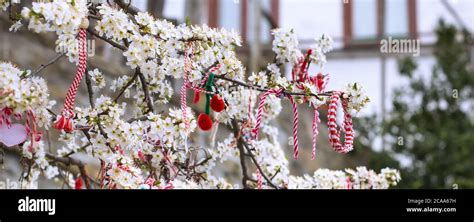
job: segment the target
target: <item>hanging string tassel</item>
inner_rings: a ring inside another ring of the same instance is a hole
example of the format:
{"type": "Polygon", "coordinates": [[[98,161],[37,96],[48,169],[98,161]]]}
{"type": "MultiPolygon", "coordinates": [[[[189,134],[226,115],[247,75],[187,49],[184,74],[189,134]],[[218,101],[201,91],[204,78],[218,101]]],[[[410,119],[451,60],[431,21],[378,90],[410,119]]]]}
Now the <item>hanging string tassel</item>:
{"type": "Polygon", "coordinates": [[[332,94],[329,106],[328,115],[328,119],[329,135],[330,143],[333,148],[336,152],[343,153],[347,153],[353,149],[353,133],[354,135],[352,124],[352,117],[347,111],[347,100],[343,100],[342,103],[344,115],[344,119],[343,126],[345,134],[345,141],[344,145],[341,144],[340,139],[340,132],[338,132],[336,120],[337,106],[341,99],[342,93],[337,91],[332,94]]]}
{"type": "Polygon", "coordinates": [[[185,81],[182,86],[180,92],[181,107],[182,113],[182,117],[183,121],[185,124],[185,130],[187,131],[189,128],[189,122],[187,116],[187,103],[186,105],[187,95],[186,96],[187,87],[186,80],[183,81],[185,81]]]}
{"type": "Polygon", "coordinates": [[[319,113],[317,109],[318,108],[315,108],[313,117],[312,130],[313,128],[312,146],[312,155],[311,159],[314,160],[316,156],[317,147],[317,139],[319,132],[318,128],[318,124],[320,123],[319,113]]]}
{"type": "Polygon", "coordinates": [[[184,67],[183,84],[180,91],[181,108],[182,112],[182,117],[183,121],[185,124],[185,130],[188,131],[189,127],[189,122],[187,116],[187,90],[190,86],[191,85],[188,78],[188,74],[191,73],[192,67],[192,62],[190,57],[191,57],[193,53],[193,49],[191,41],[190,44],[189,42],[185,51],[186,53],[184,57],[185,57],[184,67]]]}
{"type": "MultiPolygon", "coordinates": [[[[221,68],[221,64],[217,64],[217,65],[213,67],[206,73],[198,87],[205,87],[206,81],[207,83],[208,78],[211,73],[217,74],[220,68],[221,68]]],[[[193,88],[195,90],[194,97],[194,103],[196,104],[198,103],[200,99],[200,95],[203,90],[200,90],[196,87],[190,87],[193,88]]]]}
{"type": "Polygon", "coordinates": [[[257,117],[255,126],[252,131],[252,136],[253,134],[254,139],[257,139],[259,135],[259,130],[263,113],[265,103],[267,96],[271,94],[275,94],[278,97],[280,97],[284,89],[285,88],[281,88],[277,90],[275,89],[271,89],[264,93],[260,96],[260,100],[258,108],[257,117]]]}
{"type": "MultiPolygon", "coordinates": [[[[206,94],[205,113],[201,113],[198,117],[198,125],[203,131],[207,131],[211,129],[213,125],[213,122],[209,115],[210,115],[210,94],[206,94]]],[[[213,78],[212,74],[209,78],[209,79],[213,78]]],[[[207,85],[206,88],[208,88],[207,85]]],[[[212,81],[211,79],[210,81],[212,81]]]]}
{"type": "MultiPolygon", "coordinates": [[[[205,112],[206,113],[201,113],[198,117],[198,125],[203,131],[207,131],[211,129],[213,124],[213,122],[209,115],[210,115],[210,110],[211,94],[207,93],[206,95],[205,112]]],[[[206,85],[206,90],[209,92],[213,91],[212,90],[214,78],[214,75],[215,74],[211,73],[208,78],[206,85]]]]}
{"type": "Polygon", "coordinates": [[[310,64],[310,56],[312,55],[313,51],[312,49],[309,49],[306,54],[305,56],[300,56],[298,59],[297,63],[293,66],[292,71],[292,81],[299,82],[301,83],[307,81],[309,78],[308,71],[310,64]]]}
{"type": "MultiPolygon", "coordinates": [[[[200,93],[206,93],[206,100],[210,100],[210,95],[214,93],[212,93],[212,85],[209,87],[207,87],[209,76],[213,73],[217,72],[221,65],[219,64],[211,68],[207,74],[204,77],[201,83],[198,87],[193,86],[190,81],[188,77],[192,70],[192,57],[194,53],[193,51],[192,42],[187,44],[184,69],[183,84],[180,91],[180,95],[182,115],[183,121],[185,125],[186,132],[189,128],[189,121],[187,117],[187,89],[194,89],[194,99],[193,101],[196,105],[200,99],[200,93]],[[205,85],[206,89],[199,88],[205,85]]],[[[209,112],[206,112],[206,114],[200,114],[198,117],[198,125],[202,130],[206,131],[212,129],[212,120],[209,116],[209,112]]],[[[205,108],[207,109],[209,105],[207,103],[205,108]]],[[[211,80],[213,82],[213,76],[211,80]]]]}
{"type": "Polygon", "coordinates": [[[294,159],[297,160],[298,158],[299,153],[298,142],[298,116],[297,105],[292,96],[288,95],[287,96],[290,101],[292,105],[294,117],[293,120],[293,137],[294,155],[294,159]]]}
{"type": "Polygon", "coordinates": [[[317,89],[319,93],[323,93],[324,92],[327,85],[330,79],[329,75],[328,74],[324,75],[322,73],[318,73],[318,74],[309,78],[309,82],[317,87],[317,89]]]}
{"type": "MultiPolygon", "coordinates": [[[[275,89],[271,89],[266,92],[260,96],[260,100],[258,108],[256,123],[255,127],[252,130],[252,134],[254,139],[257,139],[259,134],[259,130],[261,123],[264,107],[267,97],[271,94],[275,94],[279,98],[282,94],[285,88],[281,88],[277,90],[275,89]]],[[[298,158],[299,153],[298,142],[298,116],[297,105],[292,96],[290,95],[286,95],[287,97],[290,101],[292,105],[294,115],[293,122],[293,135],[294,155],[294,159],[297,160],[298,158]]]]}
{"type": "MultiPolygon", "coordinates": [[[[318,107],[315,107],[313,118],[313,125],[312,123],[313,134],[312,143],[313,141],[312,148],[312,158],[310,159],[314,160],[316,156],[317,147],[317,138],[319,134],[318,126],[320,122],[318,107]]],[[[323,93],[329,81],[329,75],[323,75],[321,72],[316,75],[308,78],[309,82],[317,87],[318,93],[323,93]]]]}
{"type": "Polygon", "coordinates": [[[193,103],[196,104],[199,102],[200,98],[200,92],[199,91],[195,91],[194,94],[194,98],[193,103]]]}
{"type": "MultiPolygon", "coordinates": [[[[59,130],[63,130],[68,133],[73,132],[74,128],[72,120],[74,116],[73,109],[78,88],[83,77],[86,71],[87,65],[87,57],[86,28],[80,28],[79,31],[79,62],[73,82],[70,87],[67,93],[63,109],[61,113],[57,118],[56,122],[54,123],[53,127],[59,130]]],[[[83,27],[82,23],[80,27],[83,27]]]]}
{"type": "Polygon", "coordinates": [[[309,49],[307,52],[306,57],[305,55],[304,59],[300,68],[300,77],[299,81],[302,82],[307,81],[309,78],[308,74],[308,70],[310,63],[309,64],[310,57],[313,51],[311,50],[313,49],[309,49]]]}
{"type": "Polygon", "coordinates": [[[257,189],[261,190],[262,188],[263,190],[263,178],[261,173],[259,169],[256,170],[257,180],[257,189]]]}

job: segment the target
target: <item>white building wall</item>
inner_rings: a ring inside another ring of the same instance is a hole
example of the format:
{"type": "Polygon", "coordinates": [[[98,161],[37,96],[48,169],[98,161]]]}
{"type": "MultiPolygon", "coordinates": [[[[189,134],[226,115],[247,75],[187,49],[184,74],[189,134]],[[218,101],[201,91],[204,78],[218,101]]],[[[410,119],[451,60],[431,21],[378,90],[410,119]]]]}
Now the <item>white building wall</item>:
{"type": "MultiPolygon", "coordinates": [[[[338,49],[342,47],[343,28],[343,0],[280,0],[280,24],[282,28],[294,28],[300,40],[311,40],[324,33],[332,36],[335,40],[335,48],[338,49]]],[[[381,109],[381,66],[380,59],[376,58],[338,58],[329,59],[327,66],[322,69],[314,66],[309,70],[311,74],[320,72],[331,73],[331,81],[328,87],[332,89],[342,88],[345,83],[357,81],[364,85],[372,100],[369,108],[363,111],[362,115],[373,113],[380,113],[381,109]]],[[[442,18],[449,23],[456,23],[454,19],[445,8],[440,0],[417,0],[417,24],[418,30],[422,44],[430,44],[434,42],[435,38],[433,31],[437,24],[439,19],[442,18]]],[[[388,58],[386,63],[387,73],[387,87],[386,92],[388,97],[386,107],[390,109],[392,92],[394,88],[402,85],[406,85],[407,81],[399,76],[397,68],[397,63],[395,58],[388,58]]],[[[470,31],[474,33],[474,0],[448,0],[464,22],[470,31]]],[[[174,18],[179,20],[183,20],[185,16],[184,9],[185,0],[167,0],[164,12],[165,17],[174,18]]],[[[418,57],[419,67],[417,72],[429,77],[435,59],[428,57],[418,57]]],[[[139,8],[145,9],[146,4],[146,0],[140,0],[136,3],[139,8]]],[[[366,1],[364,0],[350,0],[353,1],[366,1]]],[[[236,0],[237,3],[242,0],[236,0]]]]}
{"type": "MultiPolygon", "coordinates": [[[[342,48],[343,24],[343,17],[342,13],[343,1],[325,0],[281,0],[281,26],[284,28],[295,28],[299,38],[305,40],[311,39],[324,33],[331,35],[336,41],[335,48],[342,48]]],[[[350,58],[337,58],[329,59],[327,65],[323,69],[313,66],[310,70],[310,74],[321,72],[331,74],[331,83],[327,86],[331,89],[338,89],[348,82],[359,82],[364,86],[372,101],[368,109],[364,110],[361,115],[381,112],[381,63],[379,58],[367,58],[354,57],[350,58]]],[[[418,30],[422,44],[432,44],[435,38],[433,31],[437,24],[440,18],[442,18],[449,23],[455,24],[455,21],[442,4],[440,0],[418,0],[417,5],[417,20],[418,30]]],[[[388,98],[386,101],[386,107],[390,110],[391,104],[392,92],[394,88],[407,84],[407,80],[399,76],[398,71],[396,58],[387,58],[386,69],[387,78],[386,87],[387,85],[386,94],[388,98]]],[[[470,30],[474,33],[474,0],[450,0],[449,2],[458,13],[470,30]]],[[[432,57],[417,57],[419,68],[416,73],[423,74],[426,78],[430,76],[431,69],[435,61],[432,57]]]]}

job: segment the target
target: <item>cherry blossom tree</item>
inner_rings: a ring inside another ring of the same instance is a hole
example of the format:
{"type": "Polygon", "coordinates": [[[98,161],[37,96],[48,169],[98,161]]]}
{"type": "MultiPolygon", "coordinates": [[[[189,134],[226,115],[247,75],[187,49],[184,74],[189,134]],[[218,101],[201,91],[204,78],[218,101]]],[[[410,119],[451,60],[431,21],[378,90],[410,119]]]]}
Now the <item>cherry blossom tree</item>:
{"type": "MultiPolygon", "coordinates": [[[[36,33],[50,32],[57,34],[56,47],[57,53],[66,56],[77,71],[64,101],[52,101],[49,96],[47,84],[38,71],[25,70],[8,62],[0,62],[0,124],[2,148],[19,152],[27,169],[22,176],[22,187],[35,189],[40,173],[49,179],[55,179],[65,169],[57,166],[64,164],[78,166],[80,173],[62,179],[75,189],[87,188],[176,189],[189,188],[213,189],[219,188],[276,189],[386,189],[400,181],[398,170],[387,168],[378,173],[363,167],[343,171],[317,170],[313,175],[295,176],[290,174],[288,162],[298,160],[298,105],[306,105],[314,109],[312,159],[317,158],[317,142],[320,106],[328,106],[329,142],[337,153],[347,153],[353,149],[354,132],[352,126],[352,117],[370,102],[359,83],[348,83],[345,89],[326,90],[329,75],[309,75],[308,69],[311,64],[323,67],[326,62],[325,54],[332,50],[332,39],[327,34],[315,39],[314,46],[304,52],[300,51],[294,30],[272,30],[274,59],[265,69],[246,78],[245,69],[234,50],[241,46],[241,36],[232,31],[188,24],[175,25],[165,20],[159,20],[120,0],[91,3],[85,0],[65,0],[48,2],[33,2],[31,7],[22,8],[10,32],[23,28],[36,33]],[[134,75],[123,75],[108,83],[99,69],[87,69],[87,36],[99,39],[109,44],[125,57],[127,65],[134,75]],[[286,99],[291,102],[293,113],[293,135],[290,139],[293,149],[293,159],[287,160],[278,139],[278,128],[270,124],[283,108],[281,102],[286,99]],[[213,174],[216,163],[233,160],[241,164],[242,184],[230,184],[226,178],[213,174]],[[99,177],[93,177],[88,174],[82,162],[70,155],[82,152],[101,162],[99,177]],[[42,134],[49,130],[60,130],[59,140],[64,144],[56,153],[47,152],[42,134]],[[83,107],[75,106],[75,96],[84,75],[90,104],[83,107]],[[168,103],[174,94],[179,94],[181,101],[166,112],[157,112],[155,108],[168,103]],[[199,113],[188,106],[187,92],[194,92],[193,103],[204,104],[204,112],[199,113]],[[224,141],[214,141],[219,126],[228,128],[232,131],[224,141]],[[211,131],[212,143],[202,144],[195,140],[204,131],[211,131]],[[281,68],[287,65],[292,66],[291,79],[284,77],[281,68]],[[181,88],[173,88],[170,80],[181,79],[181,88]],[[61,113],[52,112],[52,108],[64,103],[61,113]],[[105,95],[104,87],[111,87],[112,95],[105,95]],[[120,102],[125,98],[133,98],[134,103],[120,102]]],[[[8,13],[10,1],[1,0],[0,7],[8,13]]]]}

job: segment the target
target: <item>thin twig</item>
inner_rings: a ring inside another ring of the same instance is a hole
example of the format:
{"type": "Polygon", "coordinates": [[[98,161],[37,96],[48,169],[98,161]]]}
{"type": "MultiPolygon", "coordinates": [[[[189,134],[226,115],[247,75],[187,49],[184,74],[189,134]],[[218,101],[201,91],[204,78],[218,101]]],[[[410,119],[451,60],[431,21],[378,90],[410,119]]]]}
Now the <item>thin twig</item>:
{"type": "Polygon", "coordinates": [[[142,88],[143,92],[144,90],[145,101],[147,105],[148,109],[147,113],[150,112],[154,112],[153,101],[151,98],[150,93],[148,89],[148,85],[145,78],[144,74],[142,73],[141,72],[139,68],[136,69],[136,74],[138,75],[141,82],[142,88]]]}
{"type": "Polygon", "coordinates": [[[136,121],[144,121],[148,119],[148,116],[143,116],[141,117],[136,118],[132,118],[126,121],[129,123],[132,123],[136,121]]]}
{"type": "Polygon", "coordinates": [[[272,180],[281,172],[281,168],[277,168],[279,169],[274,173],[274,175],[270,177],[270,180],[272,180]]]}
{"type": "Polygon", "coordinates": [[[52,161],[61,163],[67,166],[72,165],[73,165],[77,166],[80,172],[80,175],[82,179],[85,183],[87,189],[91,189],[90,183],[89,182],[89,178],[84,164],[79,160],[75,159],[71,157],[60,157],[47,153],[46,156],[47,157],[52,160],[52,161]]]}
{"type": "MultiPolygon", "coordinates": [[[[81,150],[81,151],[85,149],[89,146],[93,144],[90,142],[87,143],[83,146],[77,149],[80,150],[81,150]]],[[[76,153],[75,151],[71,151],[65,155],[63,156],[68,157],[76,153]]]]}
{"type": "MultiPolygon", "coordinates": [[[[229,78],[224,76],[225,74],[221,75],[217,75],[213,78],[224,80],[244,87],[262,92],[266,92],[270,90],[271,89],[260,87],[261,86],[252,85],[236,80],[229,78]]],[[[302,96],[313,96],[317,98],[319,98],[322,96],[331,96],[333,92],[329,91],[324,93],[317,94],[297,93],[291,92],[287,92],[285,89],[282,93],[287,95],[302,96]]]]}
{"type": "Polygon", "coordinates": [[[271,179],[267,177],[267,176],[263,171],[260,165],[256,159],[250,148],[249,148],[247,143],[241,138],[239,139],[247,151],[247,152],[250,156],[250,157],[257,168],[260,172],[260,173],[264,178],[270,186],[276,189],[280,189],[276,185],[272,183],[271,179]]]}
{"type": "Polygon", "coordinates": [[[91,77],[87,69],[86,70],[85,76],[88,94],[89,99],[91,107],[94,108],[95,108],[94,94],[92,84],[91,77]]]}
{"type": "Polygon", "coordinates": [[[124,2],[126,1],[120,0],[114,0],[115,3],[125,11],[130,14],[135,15],[139,13],[137,12],[141,11],[137,8],[128,3],[124,2]]]}
{"type": "Polygon", "coordinates": [[[92,28],[88,28],[87,31],[88,32],[92,35],[106,42],[119,49],[123,51],[127,51],[128,49],[128,48],[124,46],[119,44],[112,40],[104,37],[95,32],[92,28]]]}
{"type": "Polygon", "coordinates": [[[116,97],[115,96],[114,102],[117,103],[117,102],[124,93],[132,84],[136,79],[138,76],[138,72],[135,72],[135,74],[133,76],[122,89],[116,97]]]}
{"type": "Polygon", "coordinates": [[[43,70],[49,66],[53,64],[65,55],[65,53],[62,53],[58,55],[47,63],[45,64],[41,64],[39,68],[34,71],[30,76],[33,76],[38,74],[43,70]]]}

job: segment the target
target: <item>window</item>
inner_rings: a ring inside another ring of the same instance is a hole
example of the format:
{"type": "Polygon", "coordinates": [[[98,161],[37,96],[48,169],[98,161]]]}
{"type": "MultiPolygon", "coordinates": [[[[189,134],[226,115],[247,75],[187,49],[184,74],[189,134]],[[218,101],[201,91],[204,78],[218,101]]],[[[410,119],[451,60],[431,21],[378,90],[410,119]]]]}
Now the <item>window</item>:
{"type": "MultiPolygon", "coordinates": [[[[270,33],[272,28],[270,22],[264,19],[262,19],[261,23],[261,40],[264,42],[268,42],[271,40],[270,36],[269,32],[270,33]]],[[[272,4],[271,0],[262,0],[261,3],[261,8],[266,12],[272,13],[272,4]]],[[[263,18],[263,15],[262,16],[263,18]]]]}
{"type": "Polygon", "coordinates": [[[416,38],[417,34],[416,22],[416,0],[350,0],[343,4],[344,28],[344,43],[345,47],[348,47],[360,45],[372,45],[377,43],[379,39],[383,38],[385,36],[391,36],[397,38],[416,38]],[[383,20],[379,18],[384,18],[383,20]]]}
{"type": "Polygon", "coordinates": [[[231,0],[220,0],[218,5],[219,7],[219,15],[223,16],[219,16],[218,23],[219,27],[222,27],[228,30],[235,30],[235,31],[240,33],[241,31],[242,14],[241,11],[242,7],[239,3],[239,1],[231,0]]]}
{"type": "Polygon", "coordinates": [[[352,22],[353,32],[353,38],[358,40],[367,39],[375,39],[377,36],[377,9],[376,0],[358,0],[352,2],[353,8],[352,6],[353,16],[352,22]]]}
{"type": "Polygon", "coordinates": [[[403,37],[408,36],[409,32],[408,23],[409,25],[408,5],[408,1],[394,0],[385,0],[385,31],[386,35],[391,36],[399,36],[403,37]]]}
{"type": "MultiPolygon", "coordinates": [[[[241,34],[244,44],[250,41],[254,38],[253,25],[249,21],[253,21],[254,13],[249,0],[209,0],[209,20],[208,22],[211,27],[222,27],[229,30],[233,29],[241,34]]],[[[262,10],[267,12],[274,23],[278,25],[279,0],[259,0],[262,10]]],[[[271,40],[271,24],[262,13],[261,22],[261,41],[268,44],[271,40]]]]}

